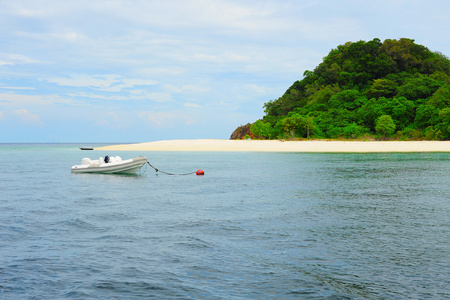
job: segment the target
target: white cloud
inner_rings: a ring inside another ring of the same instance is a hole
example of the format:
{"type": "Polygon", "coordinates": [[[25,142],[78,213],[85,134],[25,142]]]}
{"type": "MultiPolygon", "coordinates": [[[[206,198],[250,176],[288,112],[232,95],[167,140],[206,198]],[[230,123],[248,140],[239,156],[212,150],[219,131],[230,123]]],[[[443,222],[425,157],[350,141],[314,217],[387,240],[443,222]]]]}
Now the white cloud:
{"type": "Polygon", "coordinates": [[[26,56],[18,54],[0,53],[0,66],[9,65],[27,64],[38,63],[38,61],[26,56]]]}
{"type": "Polygon", "coordinates": [[[266,94],[270,92],[271,90],[271,88],[255,84],[250,84],[246,85],[246,88],[252,92],[260,94],[266,94]]]}
{"type": "Polygon", "coordinates": [[[145,120],[151,124],[158,128],[171,127],[182,124],[189,125],[196,123],[196,121],[194,117],[186,115],[185,113],[175,111],[167,112],[156,112],[148,111],[146,112],[140,112],[139,117],[145,120]]]}
{"type": "Polygon", "coordinates": [[[200,104],[190,103],[186,103],[185,102],[184,107],[201,108],[204,106],[198,105],[200,104]]]}
{"type": "Polygon", "coordinates": [[[39,95],[27,95],[8,93],[4,93],[0,94],[0,104],[17,107],[21,107],[38,104],[39,105],[46,105],[50,104],[51,100],[45,99],[39,95]]]}
{"type": "Polygon", "coordinates": [[[115,94],[103,94],[99,92],[94,93],[92,92],[84,92],[68,93],[68,96],[74,98],[78,99],[82,98],[96,100],[119,101],[142,100],[147,100],[151,99],[155,102],[165,102],[164,99],[170,99],[169,102],[172,101],[170,95],[160,95],[157,93],[151,93],[149,94],[145,91],[141,90],[139,91],[135,90],[131,90],[129,95],[115,94]]]}
{"type": "Polygon", "coordinates": [[[139,116],[157,127],[160,128],[172,123],[175,117],[173,113],[161,112],[140,112],[139,116]]]}
{"type": "Polygon", "coordinates": [[[150,77],[154,78],[160,76],[179,76],[183,75],[187,73],[187,69],[179,66],[161,66],[143,67],[141,66],[136,72],[141,75],[146,77],[150,77]]]}
{"type": "Polygon", "coordinates": [[[148,80],[128,78],[124,78],[118,75],[112,74],[105,74],[103,75],[79,75],[70,77],[66,77],[52,78],[47,79],[48,82],[55,83],[61,86],[81,87],[92,88],[98,90],[109,92],[119,92],[125,89],[133,88],[135,86],[152,86],[158,83],[154,80],[148,80]]]}
{"type": "Polygon", "coordinates": [[[0,88],[4,89],[19,90],[35,90],[35,88],[33,87],[12,87],[6,86],[4,87],[0,86],[0,88]]]}
{"type": "Polygon", "coordinates": [[[122,89],[127,89],[131,88],[135,86],[149,86],[156,85],[157,81],[152,80],[132,79],[128,79],[126,78],[121,80],[122,83],[108,87],[109,88],[103,88],[100,90],[111,92],[118,92],[124,90],[122,89]]]}
{"type": "Polygon", "coordinates": [[[53,83],[55,83],[61,86],[86,87],[99,88],[99,89],[106,88],[110,87],[112,84],[120,82],[118,75],[110,74],[105,75],[82,75],[63,78],[64,77],[54,78],[50,78],[46,81],[53,83]]]}
{"type": "Polygon", "coordinates": [[[153,92],[145,95],[148,99],[153,101],[156,102],[174,102],[170,93],[160,92],[153,92]]]}
{"type": "MultiPolygon", "coordinates": [[[[100,100],[120,101],[128,100],[132,100],[133,99],[127,96],[115,95],[106,95],[98,93],[88,92],[77,92],[75,93],[69,93],[68,96],[75,98],[84,98],[100,100]]],[[[138,98],[142,99],[142,96],[138,98]]]]}
{"type": "Polygon", "coordinates": [[[41,126],[44,124],[41,120],[39,116],[26,109],[17,109],[19,110],[14,110],[13,112],[22,122],[33,125],[41,126]]]}
{"type": "Polygon", "coordinates": [[[163,86],[164,90],[165,90],[171,93],[200,93],[209,91],[209,87],[205,86],[206,85],[192,84],[188,84],[180,86],[177,86],[173,84],[166,84],[163,86]]]}
{"type": "Polygon", "coordinates": [[[53,38],[62,40],[63,41],[71,43],[84,43],[89,42],[89,41],[88,37],[83,34],[75,32],[66,32],[64,33],[55,33],[51,35],[53,38]]]}
{"type": "Polygon", "coordinates": [[[96,115],[97,121],[94,123],[98,126],[110,129],[121,129],[128,128],[129,126],[127,119],[125,119],[117,113],[115,112],[107,111],[109,112],[102,112],[96,115]]]}
{"type": "Polygon", "coordinates": [[[130,92],[129,90],[130,94],[135,95],[140,95],[144,93],[146,91],[142,90],[130,90],[130,92]]]}
{"type": "MultiPolygon", "coordinates": [[[[185,125],[197,122],[199,129],[202,118],[214,121],[223,118],[225,111],[227,118],[208,129],[217,137],[230,136],[214,128],[224,128],[225,122],[251,122],[263,114],[262,107],[265,102],[280,97],[294,81],[301,79],[304,71],[314,69],[330,50],[348,41],[409,37],[433,51],[440,51],[448,56],[449,37],[445,33],[450,24],[449,10],[450,2],[439,0],[422,1],[388,0],[373,2],[354,0],[331,1],[261,0],[238,1],[234,0],[170,0],[166,1],[136,0],[131,4],[125,1],[88,0],[70,1],[30,0],[0,1],[0,34],[3,38],[0,57],[0,104],[4,120],[16,115],[11,112],[26,108],[30,119],[37,114],[49,124],[52,118],[66,119],[74,114],[74,106],[79,106],[79,112],[101,117],[99,125],[106,126],[123,123],[130,123],[130,131],[137,132],[141,129],[131,126],[143,121],[136,117],[137,111],[155,110],[141,116],[156,126],[175,126],[171,129],[179,135],[193,135],[193,126],[187,130],[185,125]],[[196,118],[186,117],[197,113],[196,118]]],[[[125,142],[127,134],[117,138],[125,142]]]]}
{"type": "Polygon", "coordinates": [[[0,105],[3,105],[15,108],[26,107],[44,107],[48,108],[58,104],[65,104],[71,106],[81,106],[85,104],[75,99],[66,98],[58,95],[28,95],[8,93],[2,93],[0,96],[0,105]]]}
{"type": "Polygon", "coordinates": [[[157,84],[157,81],[153,80],[136,79],[130,78],[125,78],[121,81],[123,81],[125,87],[144,86],[149,86],[157,84]]]}

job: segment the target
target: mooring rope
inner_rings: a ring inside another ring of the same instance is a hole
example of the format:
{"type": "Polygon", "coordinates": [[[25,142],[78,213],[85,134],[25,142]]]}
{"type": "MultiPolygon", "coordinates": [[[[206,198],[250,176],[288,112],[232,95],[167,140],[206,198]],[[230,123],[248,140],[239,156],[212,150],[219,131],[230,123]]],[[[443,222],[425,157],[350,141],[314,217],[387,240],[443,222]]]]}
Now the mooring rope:
{"type": "Polygon", "coordinates": [[[197,171],[192,172],[179,174],[166,172],[158,169],[152,165],[147,160],[147,164],[153,168],[157,173],[158,171],[167,175],[186,175],[195,174],[196,172],[197,171]]]}

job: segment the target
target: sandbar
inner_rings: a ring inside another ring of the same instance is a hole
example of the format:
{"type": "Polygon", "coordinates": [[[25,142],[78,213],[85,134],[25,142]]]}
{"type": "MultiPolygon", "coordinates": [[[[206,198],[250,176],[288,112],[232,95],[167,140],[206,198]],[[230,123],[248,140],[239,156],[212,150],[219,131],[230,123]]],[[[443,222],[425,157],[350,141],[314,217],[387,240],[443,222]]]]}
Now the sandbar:
{"type": "Polygon", "coordinates": [[[414,152],[450,152],[450,141],[342,141],[318,140],[296,141],[268,140],[235,140],[213,139],[193,139],[191,140],[166,140],[142,143],[114,145],[94,148],[97,150],[134,151],[203,151],[212,152],[216,151],[227,152],[300,152],[323,153],[382,153],[397,152],[401,153],[414,152]]]}

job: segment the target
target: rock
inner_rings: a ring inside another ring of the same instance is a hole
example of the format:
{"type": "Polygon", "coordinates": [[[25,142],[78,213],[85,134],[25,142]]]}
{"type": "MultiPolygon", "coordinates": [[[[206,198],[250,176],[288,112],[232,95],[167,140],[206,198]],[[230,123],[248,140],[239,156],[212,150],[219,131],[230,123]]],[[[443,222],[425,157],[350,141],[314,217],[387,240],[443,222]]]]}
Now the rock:
{"type": "Polygon", "coordinates": [[[230,139],[231,140],[238,140],[243,139],[247,136],[248,136],[252,139],[254,139],[254,135],[251,133],[250,128],[251,124],[249,122],[248,124],[241,126],[240,126],[231,134],[230,139]]]}

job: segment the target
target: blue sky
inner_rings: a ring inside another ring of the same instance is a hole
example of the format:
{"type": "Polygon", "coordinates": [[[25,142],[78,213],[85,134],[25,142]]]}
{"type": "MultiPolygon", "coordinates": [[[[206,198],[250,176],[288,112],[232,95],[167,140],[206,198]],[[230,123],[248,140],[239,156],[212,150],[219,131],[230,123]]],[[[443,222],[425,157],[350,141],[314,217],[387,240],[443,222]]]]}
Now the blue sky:
{"type": "Polygon", "coordinates": [[[257,120],[264,115],[263,104],[281,96],[294,81],[301,79],[305,70],[313,70],[332,49],[349,41],[410,38],[434,51],[450,56],[450,0],[405,1],[399,0],[373,1],[357,0],[265,1],[234,1],[230,0],[208,1],[97,0],[83,1],[0,0],[0,142],[143,142],[159,140],[209,138],[228,139],[235,127],[257,120]]]}

